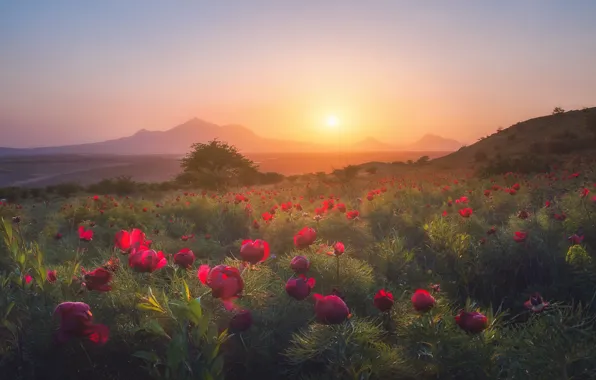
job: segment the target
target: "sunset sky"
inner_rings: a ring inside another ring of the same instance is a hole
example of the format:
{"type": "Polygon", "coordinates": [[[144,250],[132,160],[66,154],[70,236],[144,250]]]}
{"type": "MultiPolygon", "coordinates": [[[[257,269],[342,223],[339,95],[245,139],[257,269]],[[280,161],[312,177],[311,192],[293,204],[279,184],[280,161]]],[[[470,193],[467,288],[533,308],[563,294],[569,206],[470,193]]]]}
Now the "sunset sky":
{"type": "Polygon", "coordinates": [[[220,124],[243,124],[262,136],[315,141],[331,138],[339,131],[354,141],[370,136],[395,144],[411,142],[428,132],[468,142],[521,120],[550,113],[556,105],[570,110],[596,105],[596,0],[450,1],[155,1],[141,0],[49,1],[0,1],[0,146],[22,147],[90,142],[126,136],[140,129],[165,130],[196,116],[220,124]],[[334,130],[325,124],[330,115],[340,119],[334,130]]]}

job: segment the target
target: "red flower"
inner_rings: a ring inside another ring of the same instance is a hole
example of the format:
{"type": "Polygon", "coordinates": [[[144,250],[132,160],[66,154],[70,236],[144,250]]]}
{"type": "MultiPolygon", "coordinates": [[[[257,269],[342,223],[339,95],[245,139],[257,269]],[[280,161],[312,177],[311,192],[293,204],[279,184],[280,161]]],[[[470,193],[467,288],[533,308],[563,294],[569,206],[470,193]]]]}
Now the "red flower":
{"type": "Polygon", "coordinates": [[[523,210],[518,213],[518,218],[524,220],[528,218],[529,216],[528,212],[524,210],[523,210]]]}
{"type": "Polygon", "coordinates": [[[90,229],[86,230],[85,230],[83,226],[80,226],[78,231],[79,235],[79,239],[82,241],[88,242],[92,240],[93,236],[93,230],[90,229]]]}
{"type": "Polygon", "coordinates": [[[92,314],[88,305],[81,302],[63,302],[57,306],[54,312],[54,316],[60,317],[60,326],[56,337],[57,343],[64,343],[72,338],[87,338],[97,344],[103,344],[107,342],[109,335],[109,330],[106,326],[98,324],[93,324],[92,314]]]}
{"type": "Polygon", "coordinates": [[[315,311],[317,322],[324,324],[339,324],[345,321],[349,316],[350,312],[346,304],[339,296],[335,295],[321,296],[323,295],[315,293],[314,295],[315,301],[315,311]]]}
{"type": "Polygon", "coordinates": [[[534,313],[541,313],[549,304],[550,303],[544,301],[539,293],[534,293],[530,298],[528,301],[524,302],[524,306],[528,309],[534,313]]]}
{"type": "Polygon", "coordinates": [[[242,293],[244,285],[243,280],[238,269],[234,267],[223,265],[219,265],[211,268],[207,265],[201,265],[197,273],[199,280],[205,285],[211,288],[213,297],[225,300],[236,298],[242,293]]]}
{"type": "Polygon", "coordinates": [[[584,238],[584,236],[582,235],[574,234],[568,237],[568,241],[572,243],[570,244],[576,245],[581,244],[584,238]]]}
{"type": "Polygon", "coordinates": [[[520,243],[525,242],[527,238],[528,234],[526,232],[516,231],[513,238],[515,242],[520,243]]]}
{"type": "Polygon", "coordinates": [[[294,244],[296,248],[300,249],[304,249],[313,244],[316,239],[316,232],[313,228],[305,227],[297,233],[294,237],[294,244]]]}
{"type": "Polygon", "coordinates": [[[380,289],[376,294],[373,299],[373,303],[376,308],[382,312],[387,312],[393,307],[394,303],[394,299],[392,294],[384,289],[380,289]]]}
{"type": "Polygon", "coordinates": [[[556,220],[560,221],[564,221],[566,219],[566,215],[563,213],[559,214],[555,213],[553,216],[556,220]]]}
{"type": "Polygon", "coordinates": [[[138,272],[145,273],[149,272],[153,272],[167,265],[167,260],[162,251],[148,250],[133,251],[129,256],[129,266],[138,272]]]}
{"type": "Polygon", "coordinates": [[[264,262],[269,256],[269,245],[266,241],[259,239],[253,241],[251,240],[243,240],[240,250],[240,255],[244,261],[254,265],[260,262],[264,262]]]}
{"type": "Polygon", "coordinates": [[[334,250],[333,254],[336,256],[342,256],[345,251],[345,247],[343,243],[341,242],[336,242],[333,247],[334,249],[334,250]]]}
{"type": "Polygon", "coordinates": [[[585,188],[582,188],[580,191],[580,197],[583,198],[588,196],[590,192],[589,189],[585,188]]]}
{"type": "Polygon", "coordinates": [[[353,220],[359,217],[359,211],[355,210],[351,210],[353,211],[348,211],[346,214],[346,218],[349,220],[353,220]]]}
{"type": "Polygon", "coordinates": [[[487,231],[487,235],[492,235],[496,233],[497,232],[496,227],[492,226],[494,227],[492,227],[488,230],[487,231]]]}
{"type": "Polygon", "coordinates": [[[488,190],[484,190],[484,196],[489,197],[491,193],[491,191],[487,189],[488,190]]]}
{"type": "Polygon", "coordinates": [[[306,257],[302,256],[296,256],[291,260],[290,265],[291,269],[297,274],[302,274],[306,273],[309,269],[310,267],[310,263],[309,261],[306,257]]]}
{"type": "Polygon", "coordinates": [[[182,235],[181,238],[182,241],[186,241],[190,240],[194,238],[194,234],[190,234],[192,235],[182,235]]]}
{"type": "Polygon", "coordinates": [[[63,236],[60,232],[58,232],[54,235],[54,239],[56,240],[60,240],[63,236]]]}
{"type": "Polygon", "coordinates": [[[186,269],[193,265],[193,264],[195,260],[195,256],[193,252],[188,248],[184,248],[174,255],[174,263],[179,266],[186,269]]]}
{"type": "Polygon", "coordinates": [[[415,310],[421,312],[427,311],[431,309],[435,305],[436,301],[434,297],[425,289],[417,289],[411,298],[412,304],[415,310]]]}
{"type": "Polygon", "coordinates": [[[46,280],[50,283],[54,283],[57,279],[57,271],[55,270],[49,270],[47,271],[46,280]]]}
{"type": "Polygon", "coordinates": [[[515,183],[515,184],[511,186],[512,189],[516,191],[519,191],[520,189],[520,185],[519,183],[515,183]]]}
{"type": "Polygon", "coordinates": [[[100,267],[90,272],[86,272],[83,268],[83,284],[88,290],[93,291],[93,290],[102,292],[106,292],[112,289],[109,283],[112,279],[112,273],[108,270],[102,267],[100,267]]]}
{"type": "Polygon", "coordinates": [[[235,333],[240,333],[245,331],[249,329],[253,323],[252,314],[249,310],[242,310],[233,316],[229,323],[229,328],[230,332],[235,333]]]}
{"type": "Polygon", "coordinates": [[[273,220],[273,214],[269,213],[270,212],[266,212],[262,214],[262,218],[265,222],[269,222],[273,220]]]}
{"type": "Polygon", "coordinates": [[[299,301],[304,299],[309,296],[312,289],[315,286],[316,282],[314,278],[307,279],[305,275],[301,274],[298,278],[291,278],[287,281],[285,289],[288,295],[294,298],[299,301]]]}
{"type": "Polygon", "coordinates": [[[469,218],[472,214],[473,213],[473,209],[471,208],[462,208],[464,209],[460,209],[459,212],[460,215],[465,218],[469,218]]]}
{"type": "Polygon", "coordinates": [[[25,274],[24,278],[25,284],[29,284],[31,283],[33,279],[31,275],[29,274],[25,274]]]}
{"type": "Polygon", "coordinates": [[[122,230],[116,233],[114,243],[116,248],[120,249],[124,253],[129,253],[135,250],[148,250],[150,245],[146,239],[146,235],[139,229],[134,228],[130,233],[126,230],[122,230]]]}
{"type": "Polygon", "coordinates": [[[488,318],[481,313],[477,312],[468,312],[461,310],[458,315],[455,316],[455,321],[458,326],[463,330],[469,333],[475,334],[484,331],[488,326],[488,318]]]}

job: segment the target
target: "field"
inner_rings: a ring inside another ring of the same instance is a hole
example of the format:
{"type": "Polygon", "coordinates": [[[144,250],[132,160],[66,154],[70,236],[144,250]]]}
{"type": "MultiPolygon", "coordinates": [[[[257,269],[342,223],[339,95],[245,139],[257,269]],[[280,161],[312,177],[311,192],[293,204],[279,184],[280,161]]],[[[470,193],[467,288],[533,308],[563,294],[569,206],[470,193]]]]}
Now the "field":
{"type": "MultiPolygon", "coordinates": [[[[180,172],[179,161],[180,157],[155,155],[124,156],[78,155],[52,155],[49,156],[0,157],[0,187],[18,186],[23,187],[43,187],[68,182],[74,182],[84,185],[98,182],[103,179],[126,176],[141,182],[161,182],[170,180],[180,172]]],[[[337,153],[302,153],[246,154],[249,158],[256,162],[264,172],[276,172],[286,175],[293,175],[314,172],[327,172],[349,165],[356,165],[371,161],[379,161],[384,162],[416,160],[425,155],[434,158],[442,156],[447,152],[379,152],[337,153]]]]}
{"type": "Polygon", "coordinates": [[[587,169],[576,172],[557,169],[538,175],[507,174],[481,180],[466,172],[409,171],[396,175],[361,176],[348,183],[328,177],[218,193],[199,190],[125,196],[82,194],[73,198],[0,205],[3,241],[0,245],[0,369],[7,379],[530,379],[596,379],[596,341],[595,322],[596,270],[593,247],[596,243],[596,177],[587,169]]]}

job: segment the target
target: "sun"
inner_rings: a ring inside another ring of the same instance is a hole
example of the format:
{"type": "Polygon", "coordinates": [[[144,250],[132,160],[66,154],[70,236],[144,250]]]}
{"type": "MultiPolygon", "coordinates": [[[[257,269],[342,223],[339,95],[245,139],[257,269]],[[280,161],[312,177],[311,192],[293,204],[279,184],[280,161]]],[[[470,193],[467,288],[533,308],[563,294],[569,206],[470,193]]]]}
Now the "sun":
{"type": "Polygon", "coordinates": [[[328,115],[326,121],[326,125],[331,128],[334,128],[338,126],[339,124],[339,120],[336,116],[332,115],[328,115]]]}

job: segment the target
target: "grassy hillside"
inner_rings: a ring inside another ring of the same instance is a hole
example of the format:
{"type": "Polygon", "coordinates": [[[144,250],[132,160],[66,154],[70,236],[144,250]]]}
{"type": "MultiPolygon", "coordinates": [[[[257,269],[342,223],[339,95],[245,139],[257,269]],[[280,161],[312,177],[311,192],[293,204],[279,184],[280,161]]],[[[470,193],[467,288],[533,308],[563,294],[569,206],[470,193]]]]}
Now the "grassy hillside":
{"type": "Polygon", "coordinates": [[[524,121],[490,135],[473,144],[446,156],[433,160],[434,164],[438,167],[450,168],[479,166],[499,156],[513,158],[529,155],[549,158],[553,160],[562,156],[577,154],[593,154],[596,149],[596,108],[589,108],[578,110],[539,117],[524,121]]]}

